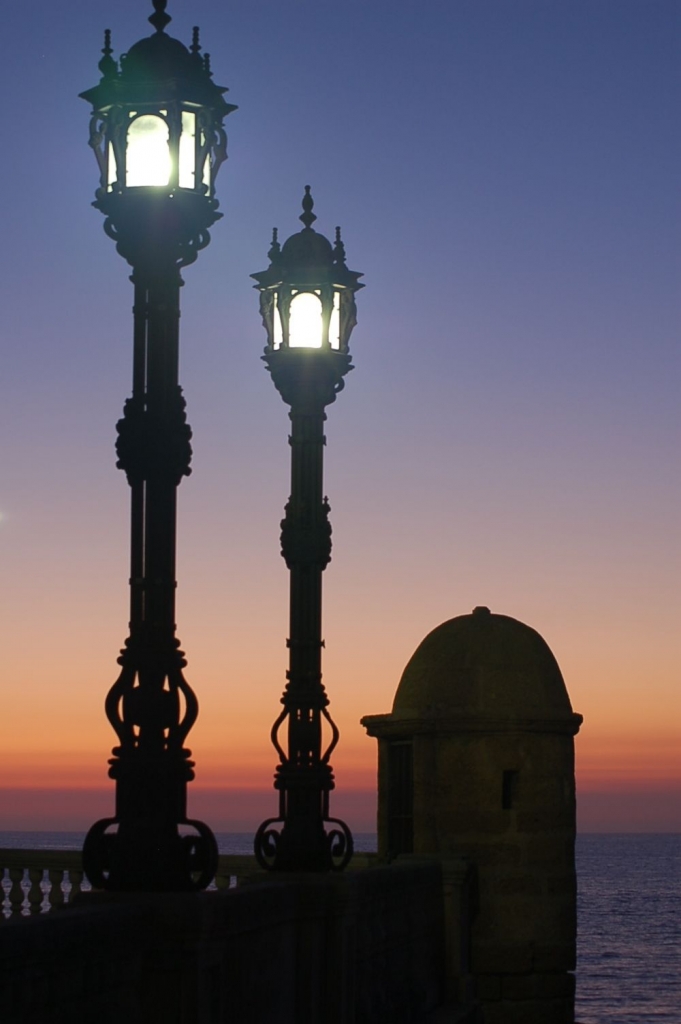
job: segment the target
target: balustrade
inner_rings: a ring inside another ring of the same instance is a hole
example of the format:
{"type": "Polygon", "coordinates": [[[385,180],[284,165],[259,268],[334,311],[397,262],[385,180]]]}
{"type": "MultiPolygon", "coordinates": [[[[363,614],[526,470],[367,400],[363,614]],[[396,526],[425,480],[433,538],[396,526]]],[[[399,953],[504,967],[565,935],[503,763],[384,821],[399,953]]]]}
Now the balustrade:
{"type": "MultiPolygon", "coordinates": [[[[90,890],[91,886],[84,877],[80,851],[0,849],[0,922],[18,916],[27,916],[45,913],[71,902],[78,893],[90,890]]],[[[234,887],[259,870],[254,857],[249,855],[220,855],[217,874],[209,889],[223,890],[234,887]]]]}

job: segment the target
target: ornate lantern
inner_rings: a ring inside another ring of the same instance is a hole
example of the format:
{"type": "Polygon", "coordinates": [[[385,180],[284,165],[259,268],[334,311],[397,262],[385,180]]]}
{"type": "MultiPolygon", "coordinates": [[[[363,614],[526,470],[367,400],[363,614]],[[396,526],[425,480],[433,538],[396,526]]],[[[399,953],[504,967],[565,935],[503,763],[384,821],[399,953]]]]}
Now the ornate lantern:
{"type": "Polygon", "coordinates": [[[282,248],[278,245],[276,228],[269,256],[271,263],[267,271],[253,274],[261,294],[261,313],[268,338],[267,353],[289,348],[328,349],[347,355],[350,335],[356,322],[355,291],[364,286],[357,281],[363,275],[349,270],[345,264],[345,250],[337,227],[335,246],[311,227],[315,220],[310,186],[306,186],[301,219],[305,229],[290,237],[282,248]]]}
{"type": "Polygon", "coordinates": [[[109,29],[105,32],[100,84],[80,95],[93,106],[89,138],[100,168],[100,183],[94,205],[106,215],[105,229],[118,243],[120,253],[134,265],[148,246],[157,254],[169,242],[182,246],[185,266],[207,242],[206,230],[219,216],[215,194],[215,179],[226,155],[226,137],[222,123],[225,116],[237,108],[223,100],[225,89],[213,83],[208,53],[202,56],[198,28],[194,28],[190,49],[163,31],[171,19],[165,12],[166,0],[154,0],[155,13],[148,18],[157,31],[133,45],[120,59],[120,68],[112,56],[109,29]]]}

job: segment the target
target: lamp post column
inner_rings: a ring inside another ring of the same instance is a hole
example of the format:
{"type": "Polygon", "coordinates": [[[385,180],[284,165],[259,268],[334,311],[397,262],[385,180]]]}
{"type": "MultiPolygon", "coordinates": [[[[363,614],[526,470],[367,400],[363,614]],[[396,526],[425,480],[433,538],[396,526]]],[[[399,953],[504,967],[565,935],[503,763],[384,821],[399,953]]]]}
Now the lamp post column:
{"type": "Polygon", "coordinates": [[[106,714],[118,737],[108,773],[116,783],[116,816],[97,822],[88,833],[84,849],[84,868],[93,884],[110,889],[162,891],[205,887],[215,872],[217,852],[214,836],[205,824],[187,818],[187,783],[194,778],[193,763],[184,742],[198,715],[198,702],[182,671],[186,662],[175,635],[176,545],[177,488],[183,476],[190,474],[191,431],[186,421],[184,399],[178,382],[179,266],[159,261],[157,267],[135,267],[133,391],[118,425],[117,466],[125,471],[131,490],[130,634],[120,657],[121,673],[106,698],[106,714]],[[182,824],[195,834],[180,835],[182,824]]]}
{"type": "Polygon", "coordinates": [[[183,745],[198,715],[198,700],[182,673],[186,663],[175,633],[177,487],[190,470],[191,438],[178,376],[181,269],[193,262],[210,240],[208,230],[220,216],[214,192],[215,175],[226,156],[226,136],[221,122],[235,107],[223,99],[224,88],[213,84],[209,60],[201,56],[198,29],[194,30],[190,49],[166,34],[166,0],[153,0],[154,12],[149,19],[156,33],[137,42],[117,63],[112,57],[110,33],[105,32],[100,84],[82,94],[92,107],[90,139],[101,173],[94,205],[105,215],[104,229],[131,267],[134,290],[133,388],[117,427],[117,466],[125,471],[131,490],[130,633],[118,660],[121,670],[105,701],[106,714],[118,738],[108,772],[116,784],[115,816],[97,821],[88,832],[83,849],[83,868],[94,887],[120,891],[179,891],[206,888],[218,865],[215,837],[204,823],[187,818],[187,785],[194,777],[191,751],[183,745]]]}
{"type": "Polygon", "coordinates": [[[180,275],[178,267],[171,265],[150,273],[141,268],[134,271],[133,280],[135,287],[132,397],[126,405],[123,419],[118,423],[117,466],[126,472],[131,488],[131,626],[137,630],[146,622],[158,629],[175,630],[175,557],[177,489],[182,477],[190,473],[191,431],[185,421],[184,402],[178,380],[180,275]]]}
{"type": "Polygon", "coordinates": [[[290,572],[289,668],[283,701],[288,727],[288,752],[278,767],[275,783],[280,792],[280,812],[285,822],[279,842],[277,864],[279,868],[312,869],[329,864],[328,841],[323,823],[329,816],[329,793],[335,785],[329,759],[338,739],[338,731],[327,711],[328,700],[322,681],[321,663],[322,635],[322,573],[331,558],[331,528],[328,518],[329,506],[323,495],[324,406],[322,401],[294,401],[291,410],[291,494],[282,523],[281,543],[282,553],[290,572]],[[321,747],[323,718],[331,726],[332,736],[326,750],[321,747]]]}
{"type": "Polygon", "coordinates": [[[283,349],[264,356],[280,394],[290,406],[291,492],[281,524],[281,551],[290,573],[290,592],[287,684],[282,699],[283,709],[272,729],[272,740],[281,760],[275,772],[275,787],[279,792],[279,817],[262,823],[256,838],[256,854],[263,866],[284,871],[313,871],[343,868],[352,855],[352,838],[346,824],[329,816],[329,795],[335,784],[330,759],[340,734],[328,711],[329,700],[322,682],[322,574],[331,559],[331,530],[328,501],[323,494],[323,470],[325,406],[333,402],[343,383],[342,377],[351,367],[349,356],[335,352],[318,352],[312,360],[305,350],[283,349]],[[280,728],[286,723],[286,750],[279,738],[280,728]],[[325,723],[331,735],[324,745],[323,730],[325,723]],[[283,824],[279,833],[271,827],[277,822],[283,824]]]}

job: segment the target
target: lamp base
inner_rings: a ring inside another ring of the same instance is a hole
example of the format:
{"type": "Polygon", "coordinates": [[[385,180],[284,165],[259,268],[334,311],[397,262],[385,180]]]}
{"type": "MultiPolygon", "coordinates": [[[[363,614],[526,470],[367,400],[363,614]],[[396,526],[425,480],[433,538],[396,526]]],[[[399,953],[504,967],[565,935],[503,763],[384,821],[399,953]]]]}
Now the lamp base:
{"type": "Polygon", "coordinates": [[[214,835],[205,823],[188,819],[182,823],[168,825],[144,819],[120,820],[115,817],[96,822],[87,833],[83,848],[83,866],[85,874],[94,888],[110,891],[165,892],[199,891],[205,889],[214,878],[218,863],[218,849],[214,835]],[[194,834],[180,834],[179,829],[185,826],[194,830],[194,834]]]}
{"type": "Polygon", "coordinates": [[[339,819],[332,818],[313,820],[299,818],[293,819],[269,818],[260,825],[254,840],[254,852],[260,866],[265,870],[289,872],[310,872],[341,871],[347,866],[354,852],[354,845],[352,835],[347,825],[339,819]],[[273,827],[279,824],[283,827],[279,829],[273,827]],[[326,826],[331,826],[327,832],[326,826]]]}

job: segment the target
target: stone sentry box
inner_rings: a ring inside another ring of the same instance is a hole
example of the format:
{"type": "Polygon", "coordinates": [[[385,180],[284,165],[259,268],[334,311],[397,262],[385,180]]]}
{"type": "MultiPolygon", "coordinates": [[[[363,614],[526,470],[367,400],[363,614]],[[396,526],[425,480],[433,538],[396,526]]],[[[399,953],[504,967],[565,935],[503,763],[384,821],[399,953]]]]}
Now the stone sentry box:
{"type": "MultiPolygon", "coordinates": [[[[477,880],[476,906],[470,931],[470,968],[485,1024],[571,1024],[574,1020],[574,982],[576,921],[574,737],[583,719],[573,712],[561,672],[549,647],[536,631],[516,620],[481,607],[441,624],[422,641],[403,672],[391,714],[366,716],[361,722],[379,742],[378,846],[380,859],[390,860],[399,855],[435,856],[447,862],[461,857],[473,867],[477,880]]],[[[460,948],[460,940],[452,940],[449,948],[460,948]]],[[[453,963],[448,973],[456,974],[460,967],[453,963]]]]}

